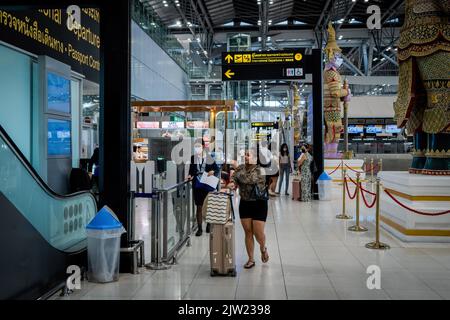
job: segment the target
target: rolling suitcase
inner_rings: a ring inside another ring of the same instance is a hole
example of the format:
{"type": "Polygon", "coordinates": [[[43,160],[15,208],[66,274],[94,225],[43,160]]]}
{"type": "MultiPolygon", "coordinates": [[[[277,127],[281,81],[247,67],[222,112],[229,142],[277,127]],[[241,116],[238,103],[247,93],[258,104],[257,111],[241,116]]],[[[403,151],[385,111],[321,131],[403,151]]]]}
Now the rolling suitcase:
{"type": "Polygon", "coordinates": [[[295,200],[300,201],[301,199],[301,180],[294,178],[292,182],[292,199],[295,200]]]}
{"type": "Polygon", "coordinates": [[[210,234],[210,254],[211,272],[211,276],[221,275],[226,276],[236,276],[235,255],[235,245],[234,222],[230,220],[224,224],[212,224],[210,234]]]}
{"type": "Polygon", "coordinates": [[[232,198],[232,194],[220,193],[209,193],[208,198],[206,221],[211,223],[210,238],[210,254],[211,276],[221,275],[226,276],[236,276],[235,255],[235,243],[234,220],[234,212],[232,198]]]}

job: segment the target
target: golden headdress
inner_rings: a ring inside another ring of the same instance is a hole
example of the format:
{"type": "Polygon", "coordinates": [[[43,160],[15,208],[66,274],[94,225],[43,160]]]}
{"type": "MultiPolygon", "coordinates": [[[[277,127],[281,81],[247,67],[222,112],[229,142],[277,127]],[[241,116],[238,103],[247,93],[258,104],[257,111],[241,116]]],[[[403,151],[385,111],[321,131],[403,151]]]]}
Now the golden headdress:
{"type": "Polygon", "coordinates": [[[327,30],[328,32],[328,39],[327,44],[324,50],[328,60],[332,59],[334,54],[338,52],[342,52],[342,51],[339,47],[336,40],[336,33],[334,28],[333,27],[331,22],[329,22],[327,30]]]}

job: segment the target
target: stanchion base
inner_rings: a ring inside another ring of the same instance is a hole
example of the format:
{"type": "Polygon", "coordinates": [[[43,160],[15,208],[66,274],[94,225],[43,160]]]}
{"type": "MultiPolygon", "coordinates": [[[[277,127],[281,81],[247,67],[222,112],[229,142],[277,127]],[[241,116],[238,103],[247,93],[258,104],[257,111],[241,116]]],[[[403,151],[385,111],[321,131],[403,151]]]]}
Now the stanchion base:
{"type": "Polygon", "coordinates": [[[353,217],[346,214],[340,214],[335,216],[337,217],[335,218],[340,219],[352,219],[353,217]]]}
{"type": "Polygon", "coordinates": [[[166,270],[171,268],[171,266],[163,263],[157,264],[159,263],[150,263],[145,265],[146,268],[152,270],[166,270]]]}
{"type": "Polygon", "coordinates": [[[365,246],[366,248],[371,249],[385,250],[390,249],[390,246],[381,242],[373,241],[375,242],[367,243],[365,246]]]}
{"type": "Polygon", "coordinates": [[[358,225],[354,225],[348,228],[349,231],[360,232],[364,232],[369,230],[365,227],[358,225]]]}

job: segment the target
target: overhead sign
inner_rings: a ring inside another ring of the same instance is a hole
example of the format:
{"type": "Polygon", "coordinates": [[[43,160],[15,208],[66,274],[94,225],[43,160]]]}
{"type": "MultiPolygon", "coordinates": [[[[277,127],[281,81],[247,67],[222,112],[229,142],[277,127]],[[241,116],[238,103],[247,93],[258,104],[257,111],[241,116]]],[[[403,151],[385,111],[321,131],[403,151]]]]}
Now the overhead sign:
{"type": "Polygon", "coordinates": [[[80,19],[81,25],[77,28],[69,29],[67,22],[69,18],[66,8],[44,9],[9,10],[0,9],[0,40],[36,55],[46,55],[71,66],[71,69],[85,76],[87,79],[97,83],[99,82],[100,60],[100,10],[93,8],[83,8],[80,12],[80,19]]]}
{"type": "Polygon", "coordinates": [[[304,50],[288,50],[284,51],[273,51],[241,52],[226,52],[222,53],[222,81],[247,80],[296,80],[305,78],[305,61],[309,60],[309,56],[305,56],[304,50]]]}
{"type": "Polygon", "coordinates": [[[274,127],[274,122],[252,122],[251,125],[253,127],[274,127]]]}

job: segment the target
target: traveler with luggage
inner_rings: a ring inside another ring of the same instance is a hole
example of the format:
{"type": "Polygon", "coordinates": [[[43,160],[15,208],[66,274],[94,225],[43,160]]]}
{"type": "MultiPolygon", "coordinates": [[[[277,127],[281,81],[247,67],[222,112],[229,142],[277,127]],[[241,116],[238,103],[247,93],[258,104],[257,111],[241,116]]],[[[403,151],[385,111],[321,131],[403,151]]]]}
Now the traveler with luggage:
{"type": "Polygon", "coordinates": [[[301,148],[302,154],[298,160],[298,166],[301,179],[301,201],[311,201],[312,198],[311,193],[311,182],[312,178],[311,169],[312,158],[311,154],[307,150],[307,148],[304,144],[301,148]]]}
{"type": "MultiPolygon", "coordinates": [[[[202,212],[202,207],[205,199],[208,193],[215,190],[213,188],[209,189],[206,185],[200,183],[200,179],[203,173],[207,172],[209,176],[213,175],[217,177],[219,174],[220,169],[211,156],[204,150],[205,144],[204,139],[197,141],[194,145],[194,154],[191,158],[188,179],[193,181],[193,190],[194,202],[196,206],[196,214],[198,229],[195,235],[197,236],[201,236],[203,231],[202,226],[203,219],[202,212]]],[[[210,226],[208,223],[206,227],[206,231],[208,234],[210,230],[210,226]]]]}
{"type": "Polygon", "coordinates": [[[288,194],[289,180],[289,176],[291,172],[292,174],[292,169],[290,157],[288,147],[286,143],[283,143],[280,149],[279,163],[280,165],[280,176],[278,190],[277,194],[280,194],[284,178],[284,176],[286,181],[285,190],[285,195],[290,195],[288,194]]]}
{"type": "Polygon", "coordinates": [[[248,260],[243,268],[249,269],[255,266],[254,253],[254,236],[260,245],[261,259],[263,263],[268,262],[269,258],[268,252],[266,246],[266,237],[264,231],[268,208],[268,193],[265,176],[261,174],[261,170],[260,166],[256,164],[256,155],[254,150],[245,152],[245,164],[238,166],[234,160],[232,164],[236,171],[233,176],[233,180],[239,189],[240,198],[239,211],[241,222],[245,232],[245,243],[248,256],[248,260]]]}

